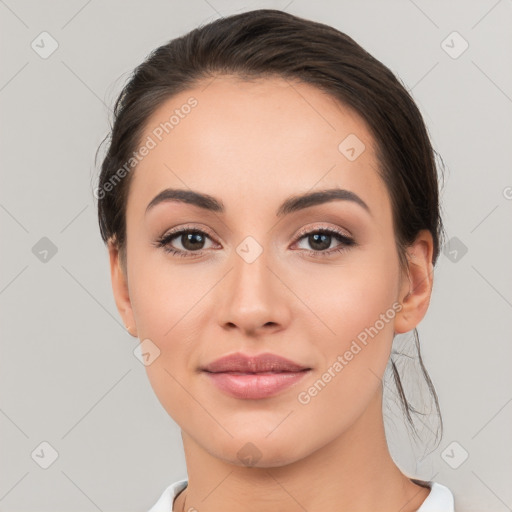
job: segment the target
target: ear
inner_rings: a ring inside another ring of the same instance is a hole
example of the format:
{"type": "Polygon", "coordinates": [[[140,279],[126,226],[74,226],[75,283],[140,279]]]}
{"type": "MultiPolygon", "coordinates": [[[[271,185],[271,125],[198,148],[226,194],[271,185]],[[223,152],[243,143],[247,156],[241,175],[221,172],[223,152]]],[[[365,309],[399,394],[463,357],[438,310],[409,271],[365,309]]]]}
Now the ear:
{"type": "Polygon", "coordinates": [[[111,278],[113,293],[117,308],[130,335],[137,338],[137,331],[130,299],[127,278],[127,273],[122,264],[119,250],[117,246],[113,241],[109,240],[108,246],[110,261],[111,278]]]}
{"type": "Polygon", "coordinates": [[[402,276],[399,298],[402,308],[396,315],[394,329],[397,334],[408,332],[416,327],[424,317],[429,306],[433,283],[433,266],[432,262],[433,248],[433,239],[430,230],[421,230],[418,235],[414,243],[407,248],[407,263],[408,267],[403,271],[402,276]]]}

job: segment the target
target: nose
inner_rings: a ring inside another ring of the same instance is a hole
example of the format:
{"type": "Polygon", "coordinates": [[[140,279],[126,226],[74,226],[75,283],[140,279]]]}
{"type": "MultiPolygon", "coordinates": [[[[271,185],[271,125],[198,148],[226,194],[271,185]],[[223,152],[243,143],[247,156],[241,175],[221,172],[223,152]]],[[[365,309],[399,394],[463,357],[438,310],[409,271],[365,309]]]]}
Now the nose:
{"type": "Polygon", "coordinates": [[[293,295],[285,285],[286,277],[280,275],[281,271],[269,251],[249,240],[246,246],[241,243],[230,259],[230,270],[218,287],[216,300],[218,305],[216,309],[219,323],[224,330],[239,330],[246,335],[275,332],[286,328],[290,320],[290,305],[293,295]]]}

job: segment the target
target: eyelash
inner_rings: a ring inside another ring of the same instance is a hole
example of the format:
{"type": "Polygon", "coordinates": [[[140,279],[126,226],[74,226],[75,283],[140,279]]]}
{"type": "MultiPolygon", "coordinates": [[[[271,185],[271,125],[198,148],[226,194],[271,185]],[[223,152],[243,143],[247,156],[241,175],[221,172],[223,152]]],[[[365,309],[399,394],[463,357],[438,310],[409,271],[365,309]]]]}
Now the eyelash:
{"type": "MultiPolygon", "coordinates": [[[[342,243],[340,247],[328,250],[321,251],[305,250],[307,254],[316,257],[323,257],[330,256],[347,251],[351,247],[356,245],[355,241],[334,228],[317,228],[310,231],[303,231],[297,235],[294,244],[298,242],[303,238],[316,234],[328,234],[334,236],[338,241],[342,243]]],[[[159,248],[163,248],[164,251],[174,256],[185,257],[191,257],[203,255],[204,250],[196,251],[188,251],[176,250],[169,245],[171,241],[185,233],[199,234],[211,238],[207,233],[201,230],[193,228],[184,228],[164,235],[157,240],[154,245],[159,248]]]]}

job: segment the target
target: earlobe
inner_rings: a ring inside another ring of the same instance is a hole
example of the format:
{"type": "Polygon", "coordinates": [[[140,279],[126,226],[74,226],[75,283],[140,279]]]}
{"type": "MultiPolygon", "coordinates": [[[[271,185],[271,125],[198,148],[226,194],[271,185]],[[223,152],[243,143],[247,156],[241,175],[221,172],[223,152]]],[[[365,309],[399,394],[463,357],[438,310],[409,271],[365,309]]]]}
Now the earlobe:
{"type": "Polygon", "coordinates": [[[432,263],[433,245],[432,234],[427,230],[421,230],[414,243],[407,248],[407,269],[404,273],[399,298],[402,308],[395,318],[394,332],[398,334],[407,332],[415,328],[425,316],[429,306],[433,283],[433,267],[432,263]]]}
{"type": "Polygon", "coordinates": [[[119,250],[117,246],[113,241],[109,241],[108,246],[110,265],[112,289],[117,308],[122,318],[128,333],[133,337],[137,337],[137,331],[130,299],[126,272],[121,263],[119,250]]]}

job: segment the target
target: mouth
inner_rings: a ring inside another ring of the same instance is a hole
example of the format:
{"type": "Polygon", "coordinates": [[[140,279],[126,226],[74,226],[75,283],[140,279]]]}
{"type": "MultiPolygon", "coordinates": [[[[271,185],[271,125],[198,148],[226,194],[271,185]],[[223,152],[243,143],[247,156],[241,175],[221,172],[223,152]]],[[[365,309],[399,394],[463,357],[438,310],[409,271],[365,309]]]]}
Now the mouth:
{"type": "Polygon", "coordinates": [[[312,371],[312,368],[275,354],[267,353],[252,356],[239,353],[234,353],[221,358],[200,369],[207,377],[221,392],[237,399],[254,400],[269,398],[277,395],[296,384],[312,371]]]}

